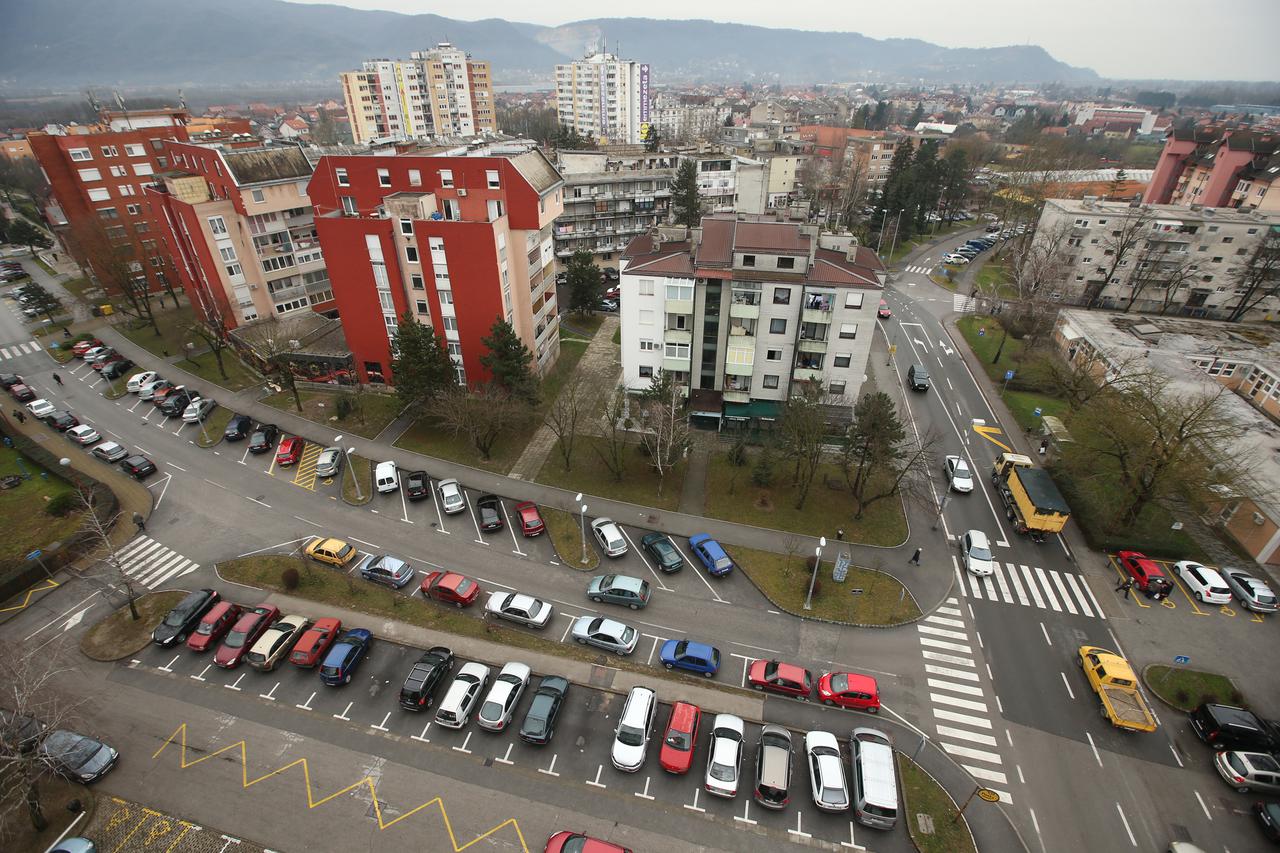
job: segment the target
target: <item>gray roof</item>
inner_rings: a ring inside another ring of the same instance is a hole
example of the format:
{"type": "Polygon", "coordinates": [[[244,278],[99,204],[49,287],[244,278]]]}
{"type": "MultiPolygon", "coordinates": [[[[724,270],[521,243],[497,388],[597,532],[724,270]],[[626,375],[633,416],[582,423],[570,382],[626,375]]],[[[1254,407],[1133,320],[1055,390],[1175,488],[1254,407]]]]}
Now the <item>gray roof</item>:
{"type": "Polygon", "coordinates": [[[249,184],[296,180],[311,177],[314,168],[300,148],[289,146],[281,147],[259,148],[223,151],[223,156],[238,186],[244,186],[249,184]]]}
{"type": "Polygon", "coordinates": [[[524,153],[509,157],[511,163],[529,183],[540,196],[544,194],[556,186],[563,183],[563,179],[557,170],[540,150],[532,150],[524,153]]]}

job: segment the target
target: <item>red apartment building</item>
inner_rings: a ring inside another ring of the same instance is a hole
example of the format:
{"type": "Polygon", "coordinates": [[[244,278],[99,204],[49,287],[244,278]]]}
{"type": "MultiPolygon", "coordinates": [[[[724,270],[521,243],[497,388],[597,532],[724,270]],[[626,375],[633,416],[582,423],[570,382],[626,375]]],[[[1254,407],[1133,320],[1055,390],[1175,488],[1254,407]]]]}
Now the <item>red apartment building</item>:
{"type": "Polygon", "coordinates": [[[493,155],[475,151],[459,157],[425,151],[386,155],[325,156],[318,163],[308,188],[344,334],[362,382],[379,376],[391,382],[391,340],[400,318],[406,313],[442,332],[462,383],[474,384],[490,378],[478,360],[486,352],[481,342],[496,319],[506,319],[535,357],[535,371],[544,372],[556,359],[559,349],[552,224],[563,208],[561,175],[539,150],[493,155]]]}
{"type": "Polygon", "coordinates": [[[133,275],[145,277],[152,292],[163,288],[165,277],[173,273],[155,230],[144,197],[144,187],[154,181],[154,175],[170,167],[163,146],[170,139],[186,140],[189,115],[183,108],[102,112],[102,128],[94,132],[64,136],[32,132],[27,140],[52,189],[52,193],[65,218],[66,226],[55,225],[55,231],[83,266],[88,266],[100,281],[107,277],[77,246],[76,234],[96,233],[99,224],[113,246],[131,245],[133,275]]]}
{"type": "Polygon", "coordinates": [[[1212,126],[1176,129],[1168,136],[1143,200],[1146,204],[1202,205],[1206,207],[1223,207],[1240,206],[1239,200],[1232,200],[1239,184],[1258,168],[1265,166],[1270,158],[1280,152],[1280,134],[1240,128],[1212,126]]]}

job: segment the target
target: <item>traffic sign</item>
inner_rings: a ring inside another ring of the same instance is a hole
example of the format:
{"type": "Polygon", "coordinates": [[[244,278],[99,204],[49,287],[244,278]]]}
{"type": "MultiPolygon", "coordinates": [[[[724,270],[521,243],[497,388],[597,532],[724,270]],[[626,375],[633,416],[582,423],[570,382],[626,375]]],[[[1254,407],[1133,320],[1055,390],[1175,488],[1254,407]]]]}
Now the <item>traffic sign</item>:
{"type": "Polygon", "coordinates": [[[1042,410],[1040,407],[1036,407],[1033,411],[1033,415],[1036,417],[1042,416],[1042,410]]]}
{"type": "Polygon", "coordinates": [[[1191,660],[1190,656],[1182,655],[1176,655],[1174,658],[1174,663],[1177,664],[1184,665],[1189,664],[1191,660]]]}
{"type": "Polygon", "coordinates": [[[978,791],[979,798],[987,802],[998,802],[1000,798],[998,793],[993,790],[983,788],[978,791]]]}
{"type": "Polygon", "coordinates": [[[42,555],[42,550],[38,549],[28,554],[26,557],[27,560],[38,560],[42,555]]]}
{"type": "Polygon", "coordinates": [[[837,556],[833,569],[833,580],[836,582],[843,582],[846,580],[851,559],[849,553],[841,551],[837,556]]]}
{"type": "Polygon", "coordinates": [[[1006,370],[1005,377],[1004,376],[1006,383],[1014,378],[1015,372],[1013,369],[1006,370]]]}

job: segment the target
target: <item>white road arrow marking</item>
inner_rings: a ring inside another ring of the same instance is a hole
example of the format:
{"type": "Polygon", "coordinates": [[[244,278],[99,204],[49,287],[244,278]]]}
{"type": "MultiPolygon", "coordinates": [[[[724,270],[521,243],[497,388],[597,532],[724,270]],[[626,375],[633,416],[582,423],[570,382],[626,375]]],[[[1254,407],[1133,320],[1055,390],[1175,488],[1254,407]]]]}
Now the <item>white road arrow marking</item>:
{"type": "Polygon", "coordinates": [[[63,633],[69,631],[81,623],[85,614],[93,605],[82,609],[71,616],[63,623],[63,633]]]}

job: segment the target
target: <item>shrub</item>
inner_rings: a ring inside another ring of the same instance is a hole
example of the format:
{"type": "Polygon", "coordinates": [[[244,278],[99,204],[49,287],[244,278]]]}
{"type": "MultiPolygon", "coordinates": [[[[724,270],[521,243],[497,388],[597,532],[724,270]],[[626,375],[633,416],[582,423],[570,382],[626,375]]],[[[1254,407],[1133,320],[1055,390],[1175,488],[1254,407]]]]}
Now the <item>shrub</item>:
{"type": "Polygon", "coordinates": [[[746,450],[746,442],[745,435],[740,435],[727,452],[727,460],[733,467],[741,467],[745,465],[747,457],[746,450]]]}
{"type": "Polygon", "coordinates": [[[50,499],[46,504],[44,510],[48,515],[58,517],[64,517],[70,513],[74,507],[75,503],[75,497],[73,493],[69,492],[63,492],[50,499]]]}
{"type": "Polygon", "coordinates": [[[758,456],[756,462],[751,471],[751,478],[754,485],[763,488],[767,488],[772,484],[774,476],[772,461],[771,456],[767,451],[762,451],[758,456]]]}
{"type": "Polygon", "coordinates": [[[345,419],[353,413],[354,409],[354,405],[350,395],[345,393],[338,396],[336,400],[336,414],[339,419],[345,419]]]}
{"type": "Polygon", "coordinates": [[[281,582],[284,588],[288,591],[292,591],[298,588],[300,580],[299,571],[295,568],[290,567],[283,570],[281,576],[281,582]]]}
{"type": "Polygon", "coordinates": [[[1189,692],[1184,688],[1180,688],[1175,691],[1174,696],[1177,705],[1185,707],[1189,702],[1189,692]]]}
{"type": "Polygon", "coordinates": [[[1210,692],[1206,692],[1201,695],[1199,700],[1200,704],[1219,704],[1219,699],[1215,694],[1210,692]]]}
{"type": "Polygon", "coordinates": [[[1230,697],[1231,704],[1240,707],[1246,707],[1243,694],[1238,690],[1232,690],[1230,697]]]}

